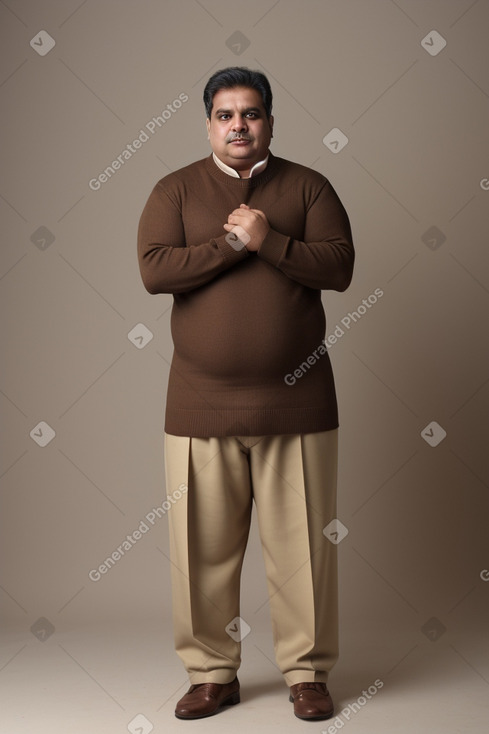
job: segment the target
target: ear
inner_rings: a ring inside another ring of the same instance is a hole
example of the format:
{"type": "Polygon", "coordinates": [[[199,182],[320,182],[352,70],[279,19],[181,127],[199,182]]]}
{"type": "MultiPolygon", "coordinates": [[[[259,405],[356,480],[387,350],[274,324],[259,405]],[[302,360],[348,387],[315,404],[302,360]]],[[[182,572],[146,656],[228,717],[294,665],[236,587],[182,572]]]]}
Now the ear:
{"type": "Polygon", "coordinates": [[[210,119],[208,118],[206,118],[206,122],[207,134],[208,140],[210,137],[210,119]]]}
{"type": "Polygon", "coordinates": [[[268,120],[270,128],[271,133],[271,137],[273,137],[273,129],[274,119],[273,115],[271,115],[268,120]]]}

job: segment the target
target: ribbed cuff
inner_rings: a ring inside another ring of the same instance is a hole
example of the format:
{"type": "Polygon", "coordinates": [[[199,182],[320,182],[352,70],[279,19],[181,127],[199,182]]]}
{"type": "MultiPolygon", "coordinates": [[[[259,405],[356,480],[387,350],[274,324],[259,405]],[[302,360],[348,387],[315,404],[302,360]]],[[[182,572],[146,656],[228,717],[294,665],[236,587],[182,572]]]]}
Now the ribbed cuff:
{"type": "Polygon", "coordinates": [[[225,261],[230,265],[234,264],[247,258],[249,255],[248,251],[245,246],[235,248],[239,245],[239,241],[236,241],[236,245],[233,247],[226,239],[227,234],[220,237],[213,239],[225,261]]]}
{"type": "Polygon", "coordinates": [[[289,237],[278,232],[272,229],[270,229],[263,241],[257,252],[258,256],[264,260],[277,267],[279,264],[285,252],[285,249],[290,239],[289,237]]]}

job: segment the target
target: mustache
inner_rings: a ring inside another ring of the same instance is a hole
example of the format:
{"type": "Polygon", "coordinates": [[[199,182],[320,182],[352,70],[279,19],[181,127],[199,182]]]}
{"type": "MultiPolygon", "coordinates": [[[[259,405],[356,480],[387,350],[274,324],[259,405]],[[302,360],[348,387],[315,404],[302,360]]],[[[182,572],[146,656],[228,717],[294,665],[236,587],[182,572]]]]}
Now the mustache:
{"type": "Polygon", "coordinates": [[[247,133],[231,133],[226,137],[226,141],[227,143],[231,142],[235,140],[244,140],[252,142],[254,140],[253,136],[247,133]]]}

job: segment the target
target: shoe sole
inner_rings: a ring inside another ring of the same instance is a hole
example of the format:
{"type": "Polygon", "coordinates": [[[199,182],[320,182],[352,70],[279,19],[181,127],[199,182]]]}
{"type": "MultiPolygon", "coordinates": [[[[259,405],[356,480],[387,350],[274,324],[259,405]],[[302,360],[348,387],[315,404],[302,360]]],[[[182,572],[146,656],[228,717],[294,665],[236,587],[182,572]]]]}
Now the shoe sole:
{"type": "Polygon", "coordinates": [[[229,697],[222,701],[216,709],[210,712],[205,714],[191,715],[182,715],[175,712],[175,716],[180,719],[194,719],[205,718],[216,714],[220,712],[225,706],[234,705],[240,703],[240,692],[233,693],[229,697]]]}

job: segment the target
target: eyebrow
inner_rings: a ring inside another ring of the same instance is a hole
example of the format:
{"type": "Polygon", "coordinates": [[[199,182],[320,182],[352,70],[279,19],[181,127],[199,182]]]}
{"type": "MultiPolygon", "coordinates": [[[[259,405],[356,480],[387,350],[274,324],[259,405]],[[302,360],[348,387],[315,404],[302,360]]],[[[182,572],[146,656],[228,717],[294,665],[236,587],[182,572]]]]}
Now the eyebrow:
{"type": "MultiPolygon", "coordinates": [[[[250,107],[243,109],[241,112],[244,114],[248,112],[256,112],[261,113],[261,112],[260,108],[256,107],[250,107]]],[[[216,115],[224,113],[228,114],[232,114],[233,111],[228,109],[220,108],[215,111],[216,115]]]]}

